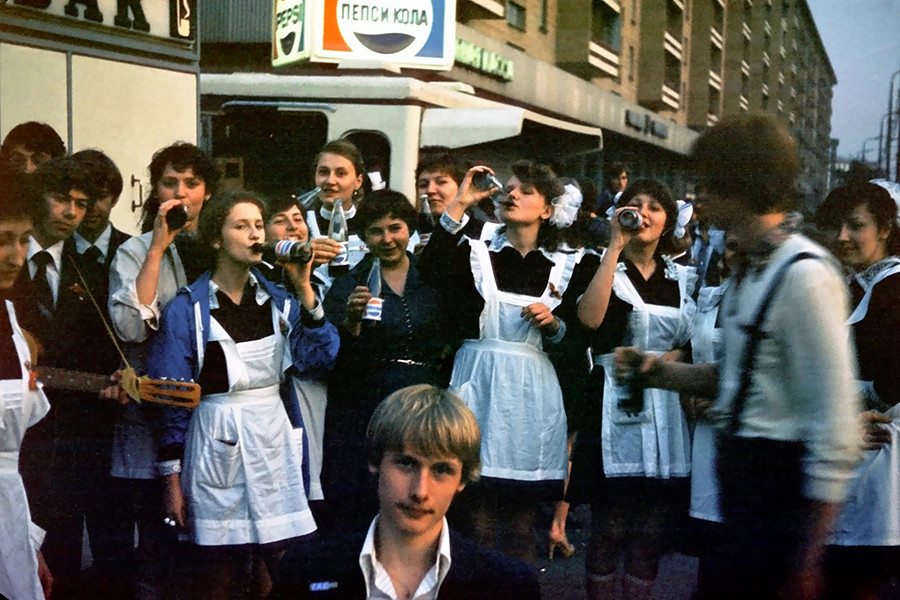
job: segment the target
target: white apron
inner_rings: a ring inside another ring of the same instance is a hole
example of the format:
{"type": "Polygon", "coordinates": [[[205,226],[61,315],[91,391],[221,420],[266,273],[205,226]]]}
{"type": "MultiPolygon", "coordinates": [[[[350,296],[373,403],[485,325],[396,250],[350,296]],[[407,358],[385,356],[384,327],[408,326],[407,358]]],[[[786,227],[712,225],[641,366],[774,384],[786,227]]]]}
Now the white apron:
{"type": "MultiPolygon", "coordinates": [[[[843,546],[900,546],[900,446],[900,405],[896,405],[884,413],[894,419],[890,424],[882,425],[891,433],[891,441],[877,450],[865,451],[862,463],[856,470],[846,501],[834,526],[830,543],[843,546]]],[[[872,291],[875,285],[887,277],[900,272],[900,264],[880,272],[869,285],[863,297],[847,322],[851,325],[860,321],[865,317],[872,291]]],[[[872,382],[859,382],[863,396],[876,396],[872,382]]]]}
{"type": "MultiPolygon", "coordinates": [[[[595,360],[604,368],[604,389],[602,403],[601,441],[604,471],[607,477],[628,476],[641,476],[657,478],[683,477],[690,474],[690,439],[688,427],[677,392],[655,389],[644,389],[644,410],[636,416],[630,416],[618,407],[613,365],[614,354],[605,354],[595,360]]],[[[613,293],[633,307],[644,319],[646,338],[641,346],[649,353],[660,355],[684,344],[690,338],[695,307],[688,288],[688,270],[680,265],[677,269],[680,298],[680,307],[645,304],[625,272],[617,271],[613,283],[613,293]]]]}
{"type": "Polygon", "coordinates": [[[308,448],[308,453],[310,484],[308,495],[308,500],[323,500],[324,496],[321,481],[321,474],[323,459],[325,412],[327,404],[327,383],[319,380],[304,380],[297,377],[292,377],[292,384],[298,400],[305,429],[308,448]]]}
{"type": "Polygon", "coordinates": [[[266,544],[311,533],[316,527],[307,501],[302,478],[302,429],[292,429],[279,393],[279,384],[285,341],[278,322],[278,312],[273,309],[274,333],[260,340],[235,343],[214,317],[210,319],[210,341],[221,342],[228,367],[229,392],[206,395],[193,411],[185,443],[185,463],[182,486],[188,501],[194,543],[206,546],[246,544],[266,544]]]}
{"type": "Polygon", "coordinates": [[[563,480],[567,472],[567,429],[561,391],[554,368],[542,348],[541,332],[520,316],[522,308],[540,301],[552,310],[559,305],[577,259],[577,255],[556,253],[547,286],[542,296],[532,297],[498,290],[487,246],[480,242],[470,242],[472,269],[476,287],[486,303],[480,318],[480,339],[466,340],[456,355],[450,385],[473,411],[482,433],[482,474],[487,477],[528,481],[563,480]],[[558,292],[552,294],[551,283],[558,292]]]}
{"type": "Polygon", "coordinates": [[[22,374],[20,379],[0,381],[0,596],[15,600],[43,600],[44,596],[37,574],[37,563],[36,554],[43,536],[43,530],[32,524],[24,487],[18,469],[19,449],[27,429],[41,420],[49,410],[50,406],[42,390],[28,390],[28,373],[24,365],[30,358],[29,350],[17,322],[12,304],[6,303],[22,374]]]}
{"type": "MultiPolygon", "coordinates": [[[[691,464],[691,500],[689,513],[693,518],[722,523],[719,489],[716,471],[716,452],[717,430],[708,422],[701,420],[695,425],[692,443],[691,464]]],[[[713,288],[701,288],[698,298],[698,310],[691,342],[694,363],[718,363],[724,352],[724,341],[722,329],[716,327],[722,295],[729,284],[727,279],[721,286],[713,288]]]]}

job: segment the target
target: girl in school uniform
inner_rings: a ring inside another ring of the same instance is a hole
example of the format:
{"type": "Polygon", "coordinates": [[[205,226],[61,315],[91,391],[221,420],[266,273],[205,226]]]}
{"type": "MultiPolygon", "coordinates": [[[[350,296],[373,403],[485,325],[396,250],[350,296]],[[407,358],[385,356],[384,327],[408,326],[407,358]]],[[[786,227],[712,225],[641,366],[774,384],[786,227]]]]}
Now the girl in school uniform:
{"type": "Polygon", "coordinates": [[[251,555],[254,567],[251,591],[254,597],[265,597],[271,584],[269,576],[291,541],[315,532],[316,526],[308,505],[302,470],[302,429],[293,429],[279,391],[285,371],[293,367],[298,373],[325,372],[333,366],[339,342],[336,328],[324,320],[324,312],[307,280],[297,288],[298,299],[267,280],[254,268],[262,259],[260,244],[265,241],[263,202],[250,192],[227,192],[213,198],[200,217],[200,237],[212,258],[213,267],[187,288],[182,288],[165,310],[159,333],[153,340],[147,369],[151,377],[198,380],[204,396],[194,410],[166,409],[160,439],[160,460],[168,463],[165,496],[166,519],[198,545],[197,586],[206,598],[226,598],[240,581],[240,565],[251,555]]]}

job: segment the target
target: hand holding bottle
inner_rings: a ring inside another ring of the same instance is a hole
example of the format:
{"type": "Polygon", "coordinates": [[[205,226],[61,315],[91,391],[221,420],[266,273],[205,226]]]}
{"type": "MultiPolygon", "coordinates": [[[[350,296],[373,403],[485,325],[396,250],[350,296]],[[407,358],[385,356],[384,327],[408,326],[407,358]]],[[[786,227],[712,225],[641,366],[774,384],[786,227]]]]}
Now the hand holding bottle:
{"type": "Polygon", "coordinates": [[[344,327],[351,335],[358,336],[360,332],[362,318],[368,303],[372,298],[369,288],[365,286],[357,286],[351,293],[348,298],[344,323],[344,327]]]}

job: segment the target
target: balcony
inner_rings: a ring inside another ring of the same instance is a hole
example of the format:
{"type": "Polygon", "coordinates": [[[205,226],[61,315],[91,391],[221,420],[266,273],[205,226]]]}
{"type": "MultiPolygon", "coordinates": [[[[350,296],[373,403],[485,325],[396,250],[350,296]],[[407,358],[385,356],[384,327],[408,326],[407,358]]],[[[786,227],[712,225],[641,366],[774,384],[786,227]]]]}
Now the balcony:
{"type": "Polygon", "coordinates": [[[676,110],[680,109],[680,93],[675,89],[664,83],[662,86],[662,103],[676,110]]]}
{"type": "Polygon", "coordinates": [[[721,32],[714,26],[710,28],[710,37],[712,44],[717,46],[719,49],[723,49],[724,42],[723,37],[721,32]]]}
{"type": "Polygon", "coordinates": [[[767,96],[769,93],[769,87],[767,84],[763,83],[761,86],[761,91],[763,95],[767,96]]]}
{"type": "Polygon", "coordinates": [[[710,127],[714,126],[719,121],[719,117],[716,115],[712,113],[708,113],[707,118],[707,126],[710,127]]]}
{"type": "Polygon", "coordinates": [[[766,21],[764,23],[764,32],[769,35],[773,34],[772,33],[770,22],[766,21]]]}
{"type": "Polygon", "coordinates": [[[618,78],[620,73],[620,59],[618,53],[593,40],[589,44],[589,55],[588,60],[590,64],[605,74],[611,77],[618,78]]]}
{"type": "Polygon", "coordinates": [[[680,40],[676,39],[673,35],[668,32],[664,33],[664,46],[665,50],[674,56],[680,61],[682,60],[682,44],[680,40]]]}
{"type": "Polygon", "coordinates": [[[748,110],[749,106],[749,102],[748,98],[744,95],[742,94],[739,98],[739,105],[740,109],[745,111],[748,110]]]}
{"type": "Polygon", "coordinates": [[[741,70],[742,74],[749,77],[750,75],[750,68],[749,64],[746,60],[742,60],[741,63],[741,70]]]}
{"type": "Polygon", "coordinates": [[[770,58],[768,52],[764,50],[762,54],[762,61],[768,68],[771,64],[770,58]]]}
{"type": "Polygon", "coordinates": [[[746,22],[742,24],[742,31],[745,37],[750,38],[752,38],[752,34],[750,26],[746,23],[746,22]]]}
{"type": "Polygon", "coordinates": [[[721,76],[716,72],[711,70],[709,73],[709,85],[721,91],[722,83],[721,76]]]}

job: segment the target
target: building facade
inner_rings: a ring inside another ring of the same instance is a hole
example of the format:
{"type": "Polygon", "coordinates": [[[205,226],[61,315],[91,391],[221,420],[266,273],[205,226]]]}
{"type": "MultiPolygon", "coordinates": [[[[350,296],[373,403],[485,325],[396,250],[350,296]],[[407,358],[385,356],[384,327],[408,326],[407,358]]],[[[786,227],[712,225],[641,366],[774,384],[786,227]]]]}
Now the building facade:
{"type": "Polygon", "coordinates": [[[198,98],[199,50],[194,1],[139,0],[0,0],[0,137],[24,121],[46,122],[59,133],[70,153],[91,147],[101,149],[118,165],[126,185],[119,202],[113,210],[112,219],[120,229],[136,233],[142,204],[149,188],[147,166],[155,150],[179,140],[196,142],[198,131],[198,98]]]}
{"type": "MultiPolygon", "coordinates": [[[[553,163],[571,175],[586,175],[599,181],[604,162],[622,159],[631,166],[632,177],[654,177],[667,182],[679,196],[692,191],[687,158],[694,139],[706,128],[724,117],[746,111],[771,113],[786,123],[799,144],[803,165],[800,189],[812,203],[827,192],[830,146],[831,99],[835,76],[805,0],[456,0],[456,62],[450,72],[403,70],[403,75],[429,82],[458,82],[470,87],[476,97],[521,107],[565,125],[529,131],[525,126],[517,139],[469,147],[472,156],[485,156],[501,163],[508,158],[530,157],[553,163]],[[590,126],[603,130],[603,150],[573,144],[567,130],[590,126]]],[[[207,0],[201,20],[201,68],[204,73],[257,72],[290,75],[337,75],[335,66],[311,63],[274,68],[270,66],[271,2],[236,3],[225,0],[207,0]]]]}

